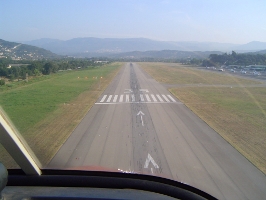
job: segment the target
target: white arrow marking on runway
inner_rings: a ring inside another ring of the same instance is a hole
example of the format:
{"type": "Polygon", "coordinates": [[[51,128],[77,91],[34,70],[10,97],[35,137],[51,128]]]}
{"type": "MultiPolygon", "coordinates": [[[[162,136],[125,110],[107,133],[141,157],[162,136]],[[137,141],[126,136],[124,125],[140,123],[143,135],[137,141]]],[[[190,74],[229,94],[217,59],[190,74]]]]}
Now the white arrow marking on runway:
{"type": "Polygon", "coordinates": [[[134,92],[130,89],[125,89],[124,93],[131,93],[134,92]]]}
{"type": "Polygon", "coordinates": [[[149,153],[148,152],[148,156],[145,162],[144,168],[148,168],[149,163],[151,162],[155,168],[159,168],[159,167],[149,153]]]}
{"type": "Polygon", "coordinates": [[[142,116],[140,116],[141,118],[142,126],[144,126],[143,119],[142,115],[146,115],[141,111],[139,111],[137,115],[137,116],[140,115],[142,116]]]}
{"type": "Polygon", "coordinates": [[[143,92],[147,92],[148,93],[149,92],[148,89],[141,89],[138,91],[143,92]]]}

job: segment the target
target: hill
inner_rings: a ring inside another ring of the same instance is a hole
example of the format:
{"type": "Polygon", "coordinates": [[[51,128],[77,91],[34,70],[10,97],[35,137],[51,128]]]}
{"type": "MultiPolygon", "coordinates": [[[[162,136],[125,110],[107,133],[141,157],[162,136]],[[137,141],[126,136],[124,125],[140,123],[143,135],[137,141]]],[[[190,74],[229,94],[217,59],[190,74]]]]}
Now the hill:
{"type": "Polygon", "coordinates": [[[231,52],[233,49],[239,53],[257,51],[266,49],[266,42],[261,42],[255,41],[245,44],[218,43],[219,42],[206,42],[186,41],[182,42],[166,41],[159,41],[143,38],[99,38],[87,37],[85,38],[76,38],[68,40],[62,40],[45,38],[26,42],[23,43],[27,44],[37,46],[51,51],[57,54],[64,55],[74,55],[89,54],[93,56],[103,56],[120,53],[138,51],[158,51],[167,50],[190,51],[216,51],[231,52]]]}
{"type": "Polygon", "coordinates": [[[0,39],[0,58],[10,57],[11,59],[16,60],[25,60],[25,59],[29,60],[33,60],[46,59],[55,58],[59,57],[59,56],[49,51],[42,48],[37,47],[29,45],[13,42],[11,42],[0,39]]]}

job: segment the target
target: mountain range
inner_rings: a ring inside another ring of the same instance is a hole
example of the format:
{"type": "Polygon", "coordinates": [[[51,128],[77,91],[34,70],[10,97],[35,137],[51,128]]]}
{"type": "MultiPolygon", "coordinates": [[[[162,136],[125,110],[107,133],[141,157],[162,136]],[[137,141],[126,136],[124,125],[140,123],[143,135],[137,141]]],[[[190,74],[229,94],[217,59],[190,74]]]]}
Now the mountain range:
{"type": "Polygon", "coordinates": [[[144,60],[147,58],[151,58],[155,60],[162,60],[166,59],[170,60],[187,58],[191,59],[195,58],[200,59],[204,59],[208,58],[210,54],[221,54],[225,52],[229,53],[233,50],[238,53],[247,52],[254,54],[266,54],[266,43],[256,41],[241,45],[226,43],[196,42],[170,42],[158,41],[142,38],[120,39],[116,38],[99,39],[101,38],[77,38],[65,41],[56,39],[42,39],[25,42],[26,44],[5,41],[0,39],[0,58],[9,57],[15,60],[28,59],[43,59],[60,58],[60,55],[64,55],[76,57],[107,57],[115,59],[139,60],[144,60]]]}
{"type": "Polygon", "coordinates": [[[54,53],[61,55],[77,55],[81,54],[86,55],[98,55],[107,56],[111,54],[115,54],[128,52],[139,51],[156,51],[167,50],[190,51],[215,51],[230,52],[233,50],[239,53],[247,52],[251,52],[258,51],[266,49],[266,42],[253,41],[246,44],[234,44],[228,43],[206,42],[182,42],[160,41],[152,40],[144,38],[98,38],[88,37],[86,38],[76,38],[68,40],[62,40],[45,38],[37,40],[28,41],[22,43],[35,46],[46,49],[54,53]]]}

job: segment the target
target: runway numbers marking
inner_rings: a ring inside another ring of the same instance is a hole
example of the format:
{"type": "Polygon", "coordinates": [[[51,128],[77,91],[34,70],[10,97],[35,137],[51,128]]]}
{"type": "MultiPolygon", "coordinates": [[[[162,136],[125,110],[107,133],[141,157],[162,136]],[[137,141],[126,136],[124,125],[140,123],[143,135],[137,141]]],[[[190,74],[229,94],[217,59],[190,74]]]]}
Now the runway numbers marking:
{"type": "Polygon", "coordinates": [[[144,168],[148,168],[150,161],[152,163],[155,168],[159,168],[158,164],[156,163],[154,159],[153,159],[149,153],[148,152],[148,156],[145,162],[144,167],[144,168]]]}

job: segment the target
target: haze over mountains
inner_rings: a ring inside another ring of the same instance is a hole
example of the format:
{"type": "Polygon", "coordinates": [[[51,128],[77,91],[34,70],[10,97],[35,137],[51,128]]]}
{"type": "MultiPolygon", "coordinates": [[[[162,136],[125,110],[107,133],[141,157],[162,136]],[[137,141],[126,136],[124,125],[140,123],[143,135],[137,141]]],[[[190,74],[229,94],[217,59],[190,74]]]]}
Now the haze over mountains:
{"type": "Polygon", "coordinates": [[[238,53],[248,52],[254,54],[266,54],[266,42],[256,42],[256,41],[241,45],[225,43],[197,42],[174,42],[156,41],[142,38],[120,39],[109,38],[105,39],[95,38],[76,38],[66,41],[55,39],[42,39],[21,43],[10,42],[0,39],[0,57],[4,57],[8,56],[14,59],[48,59],[61,57],[57,55],[62,55],[78,57],[107,57],[117,59],[130,59],[134,60],[146,58],[153,58],[158,60],[163,59],[169,59],[171,60],[176,59],[191,58],[204,59],[208,58],[210,54],[221,54],[225,52],[231,53],[232,49],[238,53]]]}
{"type": "Polygon", "coordinates": [[[76,38],[68,40],[63,40],[44,38],[42,39],[24,42],[23,43],[35,46],[49,50],[54,53],[61,55],[77,55],[82,54],[83,56],[88,55],[101,55],[105,56],[107,55],[114,54],[137,51],[156,51],[167,50],[190,51],[215,51],[230,52],[234,50],[240,53],[243,52],[252,52],[266,49],[266,42],[261,42],[255,41],[245,44],[240,45],[238,44],[225,43],[209,42],[180,42],[162,41],[158,41],[142,38],[95,38],[90,37],[86,38],[76,38]]]}

